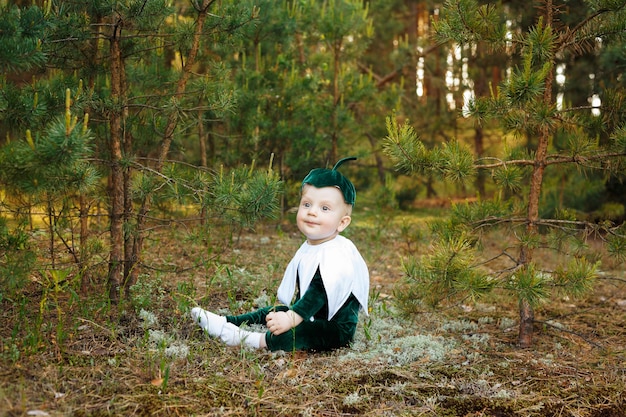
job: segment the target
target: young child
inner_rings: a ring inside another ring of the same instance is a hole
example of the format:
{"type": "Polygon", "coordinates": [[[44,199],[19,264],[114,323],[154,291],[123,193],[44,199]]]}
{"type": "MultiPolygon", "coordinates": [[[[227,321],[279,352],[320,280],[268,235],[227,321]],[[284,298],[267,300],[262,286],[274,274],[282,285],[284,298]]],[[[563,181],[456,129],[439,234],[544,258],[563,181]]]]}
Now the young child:
{"type": "Polygon", "coordinates": [[[266,307],[250,313],[236,316],[221,316],[197,307],[191,310],[193,320],[212,337],[217,337],[230,346],[243,345],[254,348],[266,348],[272,351],[282,350],[286,351],[299,350],[326,351],[349,345],[355,335],[360,308],[367,314],[369,290],[369,272],[364,260],[355,246],[349,239],[339,235],[351,223],[351,215],[356,196],[354,185],[336,169],[346,161],[357,159],[351,156],[338,161],[332,170],[320,168],[312,170],[303,180],[300,203],[297,214],[297,226],[306,239],[288,265],[277,293],[281,305],[266,307]],[[252,332],[239,328],[243,324],[265,324],[269,330],[263,333],[252,332]]]}

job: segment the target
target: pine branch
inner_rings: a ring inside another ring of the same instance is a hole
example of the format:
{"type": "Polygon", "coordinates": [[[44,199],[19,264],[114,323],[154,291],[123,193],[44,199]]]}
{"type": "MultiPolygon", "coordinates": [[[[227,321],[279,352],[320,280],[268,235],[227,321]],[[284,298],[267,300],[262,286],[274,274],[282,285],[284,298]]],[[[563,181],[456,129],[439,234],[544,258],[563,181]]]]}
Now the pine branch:
{"type": "Polygon", "coordinates": [[[495,157],[482,157],[476,160],[475,169],[490,169],[502,167],[506,167],[508,165],[531,166],[535,164],[535,160],[525,159],[509,160],[505,160],[495,157]],[[500,161],[496,163],[486,164],[480,162],[487,160],[495,160],[500,161]]]}

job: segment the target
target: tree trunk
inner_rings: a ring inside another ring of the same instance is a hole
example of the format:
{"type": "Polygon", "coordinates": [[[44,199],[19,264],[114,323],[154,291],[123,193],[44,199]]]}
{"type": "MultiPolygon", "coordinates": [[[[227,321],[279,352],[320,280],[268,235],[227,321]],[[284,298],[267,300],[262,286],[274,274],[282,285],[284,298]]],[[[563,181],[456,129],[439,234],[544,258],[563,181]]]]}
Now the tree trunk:
{"type": "MultiPolygon", "coordinates": [[[[136,283],[139,272],[138,265],[141,259],[141,254],[143,249],[144,231],[147,215],[151,208],[151,196],[147,195],[143,200],[137,214],[137,221],[133,244],[131,257],[132,265],[129,271],[129,275],[125,276],[125,280],[124,285],[127,290],[136,283]]],[[[202,8],[199,11],[194,34],[190,51],[185,62],[179,79],[174,97],[179,99],[183,95],[198,53],[203,28],[212,0],[203,0],[202,8]]],[[[175,130],[178,120],[177,113],[174,112],[169,115],[163,136],[160,146],[157,162],[154,168],[155,172],[161,172],[169,152],[173,134],[175,130]]]]}
{"type": "Polygon", "coordinates": [[[385,185],[385,170],[382,155],[380,154],[379,147],[376,140],[372,134],[366,133],[366,137],[368,138],[376,162],[377,172],[380,184],[385,185]]]}
{"type": "MultiPolygon", "coordinates": [[[[549,127],[543,126],[540,131],[531,179],[528,201],[527,218],[528,222],[527,229],[528,234],[537,234],[536,223],[539,218],[539,205],[545,168],[550,135],[549,127]]],[[[520,305],[520,322],[519,345],[522,347],[528,347],[532,346],[533,332],[532,322],[534,318],[534,312],[527,300],[521,300],[520,305]]],[[[543,101],[547,104],[551,103],[552,97],[553,71],[550,71],[546,77],[543,101]]],[[[533,249],[526,247],[522,247],[520,255],[520,263],[526,267],[532,260],[533,249]]],[[[553,18],[553,11],[552,0],[546,1],[546,17],[545,21],[550,24],[553,18]]]]}
{"type": "MultiPolygon", "coordinates": [[[[474,143],[474,148],[477,158],[481,158],[483,154],[484,148],[484,132],[482,126],[475,126],[474,143]]],[[[486,195],[485,183],[486,179],[486,174],[485,170],[479,170],[476,177],[475,185],[478,193],[481,198],[484,198],[486,195]]]]}
{"type": "Polygon", "coordinates": [[[83,193],[79,193],[79,222],[80,226],[79,239],[80,243],[79,260],[79,268],[81,280],[80,293],[87,296],[89,279],[89,274],[86,268],[86,246],[89,235],[89,224],[88,220],[89,212],[89,206],[86,197],[83,193]]]}
{"type": "MultiPolygon", "coordinates": [[[[477,69],[473,78],[474,88],[474,93],[477,98],[482,98],[488,96],[489,92],[488,86],[487,73],[485,66],[484,52],[486,48],[483,42],[478,42],[475,53],[469,53],[470,57],[470,65],[476,67],[477,69]]],[[[474,151],[477,159],[482,158],[484,151],[484,132],[482,124],[476,124],[474,128],[474,151]]],[[[486,193],[485,186],[486,174],[485,170],[478,170],[475,182],[476,189],[480,197],[484,198],[486,193]]]]}
{"type": "Polygon", "coordinates": [[[340,103],[339,76],[340,78],[340,64],[342,45],[341,41],[336,41],[333,48],[333,102],[331,120],[331,148],[328,156],[331,166],[338,160],[338,134],[337,109],[340,103]]]}
{"type": "Polygon", "coordinates": [[[204,130],[203,115],[203,111],[199,109],[198,114],[198,133],[199,139],[200,161],[200,165],[205,168],[208,166],[207,155],[207,138],[204,130]]]}
{"type": "MultiPolygon", "coordinates": [[[[123,177],[121,162],[122,157],[121,136],[121,111],[117,105],[111,112],[109,117],[110,129],[110,150],[111,166],[110,181],[111,185],[110,196],[111,201],[110,252],[108,280],[109,297],[111,302],[115,304],[119,301],[119,294],[124,265],[123,250],[123,222],[124,200],[123,177]]],[[[122,100],[122,94],[120,82],[121,69],[123,64],[120,47],[121,29],[119,22],[115,25],[113,34],[110,40],[111,92],[111,99],[114,104],[119,104],[122,100]]]]}
{"type": "MultiPolygon", "coordinates": [[[[132,168],[128,165],[123,168],[123,189],[124,209],[123,213],[124,235],[124,269],[123,276],[128,278],[135,263],[133,256],[133,238],[135,230],[131,225],[133,214],[133,205],[131,184],[132,178],[132,168]]],[[[130,158],[133,154],[133,143],[132,136],[128,129],[123,129],[121,134],[123,154],[125,158],[130,158]]],[[[126,93],[127,89],[125,67],[121,65],[120,78],[120,90],[126,93]]],[[[121,110],[123,116],[123,120],[128,120],[129,114],[128,106],[124,105],[121,110]]]]}
{"type": "Polygon", "coordinates": [[[526,348],[532,345],[533,330],[534,320],[534,312],[532,307],[527,300],[520,300],[519,310],[520,312],[519,338],[518,342],[521,347],[526,348]]]}
{"type": "Polygon", "coordinates": [[[48,223],[49,239],[49,250],[51,261],[51,268],[54,270],[56,267],[56,260],[55,262],[56,255],[54,246],[55,216],[53,209],[52,203],[52,199],[47,195],[47,216],[49,224],[48,223]]]}
{"type": "MultiPolygon", "coordinates": [[[[91,277],[86,265],[86,245],[89,235],[89,212],[92,204],[86,200],[86,196],[81,193],[80,198],[80,260],[81,282],[81,294],[85,296],[88,294],[90,278],[91,277]]],[[[101,64],[101,57],[99,53],[102,40],[102,17],[99,15],[97,19],[91,27],[93,32],[91,43],[91,53],[90,60],[98,68],[101,64]]],[[[93,73],[86,81],[86,91],[95,91],[96,76],[93,73]]],[[[93,109],[88,108],[84,111],[88,113],[93,112],[93,109]]],[[[96,210],[99,212],[99,203],[96,210]]],[[[101,218],[97,214],[96,219],[101,218]]]]}
{"type": "MultiPolygon", "coordinates": [[[[200,162],[201,166],[205,168],[208,166],[207,155],[207,136],[204,131],[203,112],[202,110],[198,110],[198,134],[199,140],[200,158],[200,162]]],[[[204,226],[206,222],[207,209],[203,203],[201,206],[200,221],[200,225],[204,226]]]]}

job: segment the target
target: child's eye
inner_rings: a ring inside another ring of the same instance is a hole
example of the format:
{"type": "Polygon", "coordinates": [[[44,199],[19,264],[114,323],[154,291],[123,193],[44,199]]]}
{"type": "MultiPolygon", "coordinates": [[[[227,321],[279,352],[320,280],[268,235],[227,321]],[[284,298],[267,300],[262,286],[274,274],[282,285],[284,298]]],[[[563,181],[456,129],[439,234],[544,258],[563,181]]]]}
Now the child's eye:
{"type": "Polygon", "coordinates": [[[307,208],[308,208],[312,205],[308,202],[303,202],[302,205],[307,208]]]}
{"type": "Polygon", "coordinates": [[[330,207],[328,206],[323,206],[322,209],[324,211],[329,211],[330,209],[330,207]]]}

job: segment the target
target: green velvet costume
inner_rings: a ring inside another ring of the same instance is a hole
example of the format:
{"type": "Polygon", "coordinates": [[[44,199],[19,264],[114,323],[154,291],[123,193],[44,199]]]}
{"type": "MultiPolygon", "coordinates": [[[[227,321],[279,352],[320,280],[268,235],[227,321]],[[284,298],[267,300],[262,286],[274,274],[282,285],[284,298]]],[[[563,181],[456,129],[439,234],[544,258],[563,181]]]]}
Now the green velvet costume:
{"type": "MultiPolygon", "coordinates": [[[[267,348],[272,351],[281,350],[285,351],[300,350],[323,351],[348,346],[354,337],[358,320],[360,305],[355,296],[352,294],[331,320],[327,320],[328,310],[328,304],[326,300],[326,294],[321,277],[318,270],[307,292],[292,305],[291,309],[302,317],[304,321],[293,329],[277,336],[267,330],[265,337],[267,348]]],[[[266,307],[253,312],[237,316],[226,316],[227,321],[239,326],[245,323],[250,324],[265,324],[265,317],[272,311],[288,311],[289,307],[282,305],[271,307],[266,307]]]]}
{"type": "MultiPolygon", "coordinates": [[[[263,308],[253,312],[237,316],[227,316],[225,320],[237,326],[245,323],[266,325],[266,315],[272,311],[286,311],[290,309],[303,318],[303,322],[290,330],[277,336],[268,331],[264,334],[268,350],[304,350],[325,351],[349,345],[355,334],[360,309],[368,314],[369,274],[366,264],[355,245],[347,238],[337,234],[334,239],[313,246],[305,241],[298,250],[287,267],[277,293],[281,305],[263,308]]],[[[354,205],[357,194],[352,183],[336,169],[343,163],[357,158],[350,157],[339,160],[332,170],[319,168],[311,171],[303,181],[303,185],[308,184],[318,188],[329,187],[337,187],[342,193],[346,204],[354,205]]]]}

